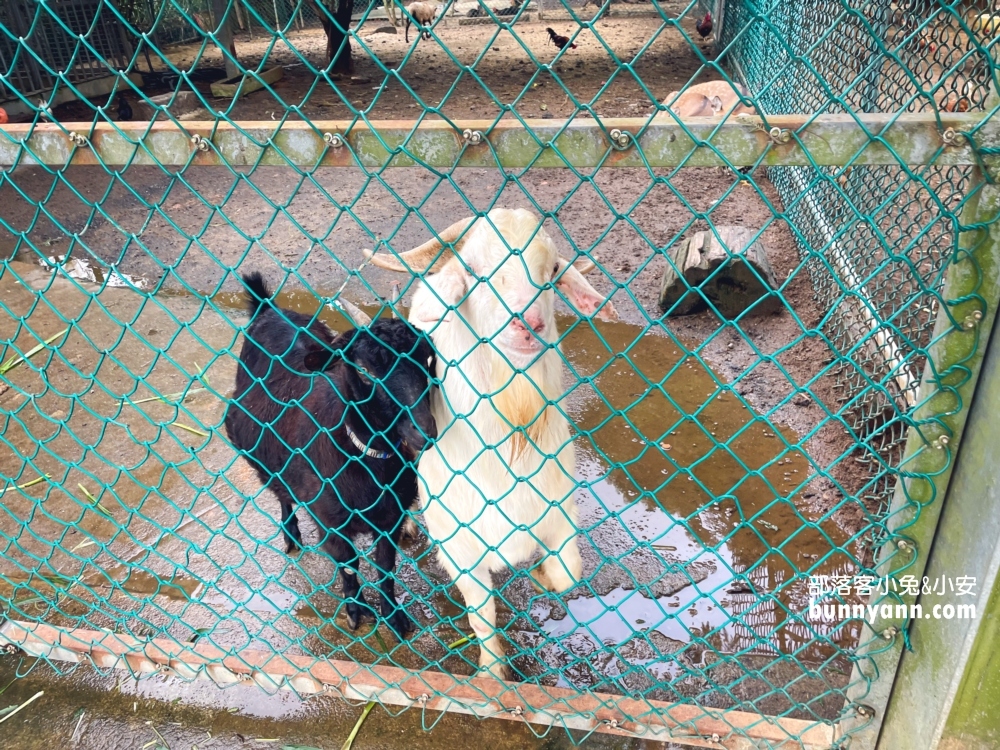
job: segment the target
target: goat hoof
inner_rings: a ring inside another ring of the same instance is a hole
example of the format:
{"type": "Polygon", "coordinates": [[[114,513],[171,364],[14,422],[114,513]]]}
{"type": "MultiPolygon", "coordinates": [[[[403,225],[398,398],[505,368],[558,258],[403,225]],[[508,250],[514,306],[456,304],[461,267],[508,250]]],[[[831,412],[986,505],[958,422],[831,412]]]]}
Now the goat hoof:
{"type": "Polygon", "coordinates": [[[416,522],[411,518],[407,518],[403,524],[401,530],[401,538],[410,539],[417,539],[419,532],[416,522]]]}
{"type": "Polygon", "coordinates": [[[397,611],[385,619],[387,623],[397,636],[398,640],[402,641],[407,639],[408,635],[416,630],[416,623],[406,613],[401,610],[397,611]]]}
{"type": "Polygon", "coordinates": [[[346,612],[347,624],[352,631],[355,631],[363,620],[368,619],[376,619],[374,611],[365,604],[351,601],[346,606],[346,612]]]}
{"type": "Polygon", "coordinates": [[[293,541],[289,541],[286,545],[286,555],[295,555],[301,553],[302,551],[301,547],[297,543],[293,541]]]}
{"type": "Polygon", "coordinates": [[[540,594],[555,593],[555,588],[548,576],[544,571],[539,568],[528,574],[528,580],[536,591],[540,594]]]}
{"type": "Polygon", "coordinates": [[[511,671],[507,665],[495,662],[489,666],[481,666],[481,671],[487,675],[501,681],[511,681],[511,671]]]}

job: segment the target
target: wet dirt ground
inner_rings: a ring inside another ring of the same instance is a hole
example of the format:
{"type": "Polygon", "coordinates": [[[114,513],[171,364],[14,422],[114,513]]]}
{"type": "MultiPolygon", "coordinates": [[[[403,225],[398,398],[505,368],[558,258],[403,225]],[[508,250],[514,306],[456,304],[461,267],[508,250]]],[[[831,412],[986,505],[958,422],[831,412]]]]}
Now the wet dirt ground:
{"type": "MultiPolygon", "coordinates": [[[[0,696],[0,706],[21,704],[41,690],[46,694],[0,727],[0,747],[21,750],[163,750],[340,750],[363,709],[332,697],[316,697],[303,702],[290,692],[268,695],[255,687],[235,686],[222,691],[207,683],[185,683],[174,678],[149,678],[138,683],[118,676],[103,677],[85,669],[59,676],[44,664],[19,663],[18,657],[0,657],[0,687],[9,686],[0,696]],[[14,681],[15,673],[28,675],[14,681]]],[[[491,750],[569,750],[577,746],[563,729],[552,729],[542,738],[545,728],[506,721],[477,721],[461,715],[376,708],[366,719],[353,745],[354,750],[430,750],[443,747],[476,747],[491,750]]],[[[585,739],[577,733],[575,739],[586,750],[676,750],[674,745],[595,734],[585,739]]]]}
{"type": "MultiPolygon", "coordinates": [[[[558,221],[545,224],[564,255],[573,258],[574,247],[596,259],[602,268],[588,277],[598,290],[611,296],[624,321],[637,327],[635,333],[682,341],[755,409],[796,430],[815,466],[833,479],[814,482],[804,500],[819,510],[837,509],[838,524],[853,533],[868,524],[869,514],[860,502],[840,503],[844,495],[855,495],[867,479],[866,470],[851,458],[852,442],[834,417],[842,408],[840,391],[823,369],[838,354],[816,333],[822,319],[808,276],[776,191],[760,171],[754,176],[756,187],[740,183],[732,173],[714,169],[655,170],[607,169],[577,176],[568,170],[533,169],[517,174],[465,168],[441,176],[417,169],[391,169],[374,178],[349,169],[320,169],[304,175],[288,169],[262,168],[242,173],[221,169],[192,169],[176,177],[145,167],[130,167],[117,178],[98,168],[72,167],[56,178],[39,169],[23,168],[17,172],[17,187],[0,186],[5,221],[27,241],[0,227],[0,252],[36,263],[40,256],[71,254],[144,280],[147,289],[215,295],[243,289],[237,274],[257,269],[283,290],[332,295],[363,262],[362,247],[404,252],[429,238],[427,224],[440,231],[473,208],[529,206],[558,213],[558,221]],[[743,318],[738,326],[706,313],[663,321],[657,302],[665,261],[664,250],[715,224],[760,228],[785,305],[776,315],[743,318]],[[36,204],[48,195],[43,213],[36,204]]],[[[407,278],[368,266],[350,280],[344,293],[355,302],[371,305],[392,295],[392,282],[404,283],[404,305],[412,290],[407,278]]]]}

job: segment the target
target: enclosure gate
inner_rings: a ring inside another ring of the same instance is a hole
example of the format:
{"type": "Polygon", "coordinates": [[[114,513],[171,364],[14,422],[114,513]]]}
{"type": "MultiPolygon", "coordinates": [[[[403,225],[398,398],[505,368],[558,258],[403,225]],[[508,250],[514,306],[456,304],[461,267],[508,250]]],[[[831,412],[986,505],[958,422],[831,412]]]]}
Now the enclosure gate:
{"type": "Polygon", "coordinates": [[[427,712],[456,711],[529,723],[537,733],[561,725],[578,742],[594,731],[713,747],[874,747],[910,619],[894,605],[914,603],[997,307],[1000,260],[992,234],[997,212],[993,39],[975,3],[753,0],[659,4],[622,39],[613,34],[616,6],[565,6],[576,48],[548,46],[545,28],[495,13],[475,32],[439,15],[425,39],[376,41],[365,12],[350,31],[355,76],[339,47],[329,65],[321,30],[296,22],[304,9],[333,19],[335,4],[215,2],[214,12],[238,30],[234,59],[227,31],[177,0],[95,3],[90,25],[59,15],[63,4],[24,0],[16,6],[35,20],[0,30],[0,91],[33,111],[32,120],[0,127],[0,226],[0,332],[7,350],[0,371],[2,507],[4,642],[59,669],[74,665],[295,690],[300,696],[329,692],[427,712]],[[561,597],[534,591],[523,568],[497,577],[501,628],[520,682],[476,676],[479,645],[468,633],[464,605],[426,540],[404,545],[396,577],[418,633],[400,642],[383,625],[351,631],[307,507],[306,553],[286,556],[274,501],[230,443],[222,424],[247,319],[240,273],[258,269],[280,288],[278,303],[343,329],[339,298],[404,318],[420,273],[398,289],[359,252],[363,246],[398,255],[466,215],[485,216],[493,207],[529,207],[569,258],[595,260],[594,287],[612,299],[623,319],[611,325],[558,313],[568,395],[548,401],[573,423],[584,582],[561,597]],[[722,315],[717,290],[730,263],[685,280],[680,301],[658,308],[659,278],[694,231],[747,223],[777,272],[752,271],[777,313],[722,315]],[[684,118],[658,102],[677,89],[654,63],[670,44],[690,56],[690,85],[721,77],[744,84],[757,114],[684,118]],[[225,57],[247,72],[235,101],[212,98],[207,84],[225,57]],[[77,88],[77,67],[95,60],[118,82],[100,101],[77,88]],[[49,101],[79,98],[64,110],[41,110],[27,69],[56,84],[49,101]],[[827,615],[824,605],[877,605],[878,619],[827,615]],[[120,92],[156,116],[152,122],[116,116],[120,92]],[[109,17],[130,47],[131,61],[108,57],[109,17]],[[40,53],[42,37],[72,51],[62,68],[40,53]],[[701,41],[694,24],[713,9],[715,47],[701,41]],[[193,90],[201,110],[182,115],[176,96],[193,90]],[[574,53],[606,79],[598,83],[575,71],[574,53]],[[269,73],[272,56],[286,65],[280,84],[269,73]],[[437,72],[417,82],[433,52],[437,72]],[[693,299],[701,313],[676,317],[693,299]]]}

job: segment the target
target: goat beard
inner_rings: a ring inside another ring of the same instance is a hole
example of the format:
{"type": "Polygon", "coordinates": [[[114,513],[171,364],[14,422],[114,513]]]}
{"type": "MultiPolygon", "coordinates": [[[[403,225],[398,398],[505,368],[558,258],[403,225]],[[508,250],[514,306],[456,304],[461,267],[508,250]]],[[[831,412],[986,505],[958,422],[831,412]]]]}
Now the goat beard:
{"type": "MultiPolygon", "coordinates": [[[[545,429],[551,406],[539,385],[523,372],[516,372],[500,353],[493,351],[489,368],[490,380],[491,403],[495,411],[508,422],[512,430],[506,441],[511,447],[510,463],[512,464],[524,454],[530,442],[537,445],[545,429]]],[[[544,364],[538,363],[534,367],[541,369],[544,364]]]]}

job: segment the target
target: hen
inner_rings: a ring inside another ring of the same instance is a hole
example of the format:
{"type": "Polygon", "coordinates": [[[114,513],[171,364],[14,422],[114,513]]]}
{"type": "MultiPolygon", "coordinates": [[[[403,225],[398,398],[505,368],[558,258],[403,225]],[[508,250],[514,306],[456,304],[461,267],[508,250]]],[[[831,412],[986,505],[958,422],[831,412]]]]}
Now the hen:
{"type": "Polygon", "coordinates": [[[552,43],[561,50],[565,48],[568,44],[571,49],[577,48],[577,44],[570,44],[570,39],[568,37],[557,34],[552,28],[546,28],[546,30],[552,43]]]}
{"type": "Polygon", "coordinates": [[[706,39],[712,34],[713,28],[711,13],[707,12],[704,18],[695,24],[695,28],[703,40],[706,39]]]}

